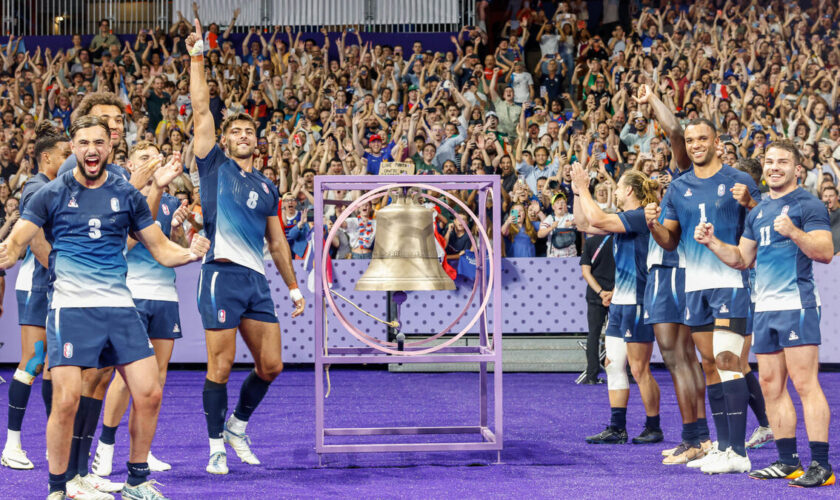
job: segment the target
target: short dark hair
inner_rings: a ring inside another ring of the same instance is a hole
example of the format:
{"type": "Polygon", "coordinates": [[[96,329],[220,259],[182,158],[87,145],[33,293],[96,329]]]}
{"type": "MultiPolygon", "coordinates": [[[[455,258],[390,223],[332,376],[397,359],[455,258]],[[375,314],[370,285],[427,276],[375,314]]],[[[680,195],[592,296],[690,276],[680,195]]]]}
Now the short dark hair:
{"type": "Polygon", "coordinates": [[[239,113],[231,114],[224,119],[221,124],[221,130],[222,134],[226,133],[230,128],[235,121],[246,121],[253,126],[255,131],[257,130],[257,123],[255,119],[249,114],[242,112],[239,113]]]}
{"type": "Polygon", "coordinates": [[[838,191],[837,187],[832,185],[827,185],[823,187],[820,194],[824,193],[826,191],[830,190],[834,191],[836,195],[839,194],[840,194],[840,191],[838,191]]]}
{"type": "Polygon", "coordinates": [[[90,114],[92,107],[99,105],[106,105],[115,106],[119,109],[121,114],[125,114],[125,105],[119,97],[113,92],[102,91],[88,94],[83,98],[72,114],[72,118],[74,119],[90,114]]]}
{"type": "Polygon", "coordinates": [[[145,140],[141,140],[136,143],[132,146],[128,152],[127,156],[130,158],[135,152],[143,150],[149,148],[155,148],[160,154],[160,149],[154,142],[145,140]]]}
{"type": "Polygon", "coordinates": [[[755,158],[742,158],[737,161],[736,167],[737,169],[747,173],[751,176],[756,184],[760,184],[763,171],[762,166],[759,160],[755,158]]]}
{"type": "Polygon", "coordinates": [[[717,131],[716,127],[712,121],[706,118],[699,117],[701,118],[696,118],[689,121],[686,126],[686,129],[691,126],[697,126],[704,125],[710,128],[713,132],[716,137],[717,131]]]}
{"type": "Polygon", "coordinates": [[[35,159],[39,159],[42,153],[51,151],[59,142],[68,142],[69,138],[65,135],[61,133],[52,125],[48,121],[43,121],[36,126],[36,136],[39,138],[35,141],[35,145],[33,154],[35,159]]]}
{"type": "Polygon", "coordinates": [[[765,155],[770,149],[775,148],[784,150],[789,152],[793,154],[794,160],[795,165],[802,165],[802,155],[799,149],[794,142],[788,139],[784,139],[773,142],[765,148],[765,155]]]}
{"type": "Polygon", "coordinates": [[[110,129],[106,121],[99,117],[91,115],[85,115],[78,118],[73,121],[69,130],[71,138],[75,137],[79,130],[95,127],[100,127],[104,129],[107,135],[110,135],[110,129]]]}

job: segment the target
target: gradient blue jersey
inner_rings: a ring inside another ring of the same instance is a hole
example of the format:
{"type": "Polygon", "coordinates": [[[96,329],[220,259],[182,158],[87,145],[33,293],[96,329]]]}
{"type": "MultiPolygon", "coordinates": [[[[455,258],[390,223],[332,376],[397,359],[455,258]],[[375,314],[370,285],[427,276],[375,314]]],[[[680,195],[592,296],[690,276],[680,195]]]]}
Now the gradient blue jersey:
{"type": "Polygon", "coordinates": [[[200,190],[205,233],[211,244],[203,262],[208,263],[218,259],[225,259],[265,275],[263,251],[267,217],[278,215],[279,192],[272,182],[255,169],[246,173],[216,145],[205,158],[196,158],[200,179],[200,190]]]}
{"type": "Polygon", "coordinates": [[[647,275],[647,260],[649,233],[644,214],[644,209],[640,207],[626,212],[620,212],[618,215],[625,228],[626,233],[615,233],[614,238],[615,282],[612,303],[618,305],[632,305],[643,304],[647,275]]]}
{"type": "MultiPolygon", "coordinates": [[[[60,167],[57,176],[60,176],[69,171],[73,170],[77,165],[77,158],[75,154],[71,154],[60,167]]],[[[129,180],[130,176],[129,172],[125,169],[115,164],[106,164],[106,171],[122,178],[127,181],[129,180]]]]}
{"type": "MultiPolygon", "coordinates": [[[[49,271],[38,262],[30,248],[27,248],[24,259],[21,264],[16,282],[16,290],[30,292],[46,292],[49,288],[49,271]]],[[[50,182],[49,178],[42,173],[38,173],[25,183],[20,200],[20,213],[23,213],[28,203],[37,191],[50,182]]]]}
{"type": "Polygon", "coordinates": [[[778,199],[767,198],[759,203],[748,215],[743,237],[757,243],[756,264],[756,312],[806,309],[820,306],[820,301],[813,274],[812,259],[808,258],[792,240],[777,233],[774,229],[774,219],[784,213],[788,216],[796,227],[806,232],[818,230],[830,231],[829,215],[824,204],[799,186],[793,191],[778,199]]]}
{"type": "Polygon", "coordinates": [[[746,272],[733,269],[725,265],[707,248],[694,239],[695,228],[701,221],[713,223],[715,236],[725,243],[737,245],[742,232],[747,211],[734,199],[730,190],[736,183],[745,184],[754,200],[760,200],[760,193],[753,179],[747,174],[724,164],[719,171],[709,178],[699,179],[693,170],[682,175],[671,183],[662,201],[662,210],[666,220],[678,221],[681,228],[680,246],[685,257],[686,278],[685,282],[685,292],[724,288],[744,288],[748,286],[746,272]]]}
{"type": "Polygon", "coordinates": [[[86,188],[75,179],[72,172],[67,172],[40,189],[27,204],[21,217],[44,229],[46,239],[52,246],[50,261],[51,308],[114,307],[134,307],[134,303],[125,282],[127,267],[123,253],[128,233],[142,230],[154,223],[144,196],[126,181],[109,173],[103,185],[95,189],[86,188]]]}
{"type": "MultiPolygon", "coordinates": [[[[667,251],[657,244],[653,238],[649,238],[649,242],[647,258],[647,269],[650,270],[653,266],[657,266],[677,268],[685,268],[685,260],[681,246],[672,251],[667,251]]],[[[661,213],[659,219],[660,224],[664,222],[664,213],[661,213]]]]}
{"type": "MultiPolygon", "coordinates": [[[[138,242],[126,255],[127,267],[126,283],[134,299],[157,300],[178,302],[178,297],[175,282],[176,274],[174,269],[162,265],[153,258],[149,251],[143,244],[138,242]]],[[[161,229],[165,236],[169,238],[172,228],[171,224],[174,212],[180,207],[180,201],[173,196],[163,193],[155,222],[161,229]]]]}

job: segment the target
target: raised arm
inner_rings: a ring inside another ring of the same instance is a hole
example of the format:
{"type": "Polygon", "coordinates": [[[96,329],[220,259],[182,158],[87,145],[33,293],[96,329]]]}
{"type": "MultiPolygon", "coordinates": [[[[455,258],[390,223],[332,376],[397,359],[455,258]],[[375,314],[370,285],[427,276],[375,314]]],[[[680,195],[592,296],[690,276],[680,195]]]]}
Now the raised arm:
{"type": "Polygon", "coordinates": [[[626,228],[618,215],[605,213],[593,199],[589,190],[590,178],[588,173],[579,162],[572,167],[572,181],[575,194],[574,208],[576,225],[580,231],[592,234],[625,233],[626,228]],[[581,212],[582,218],[578,219],[578,212],[581,212]]]}
{"type": "Polygon", "coordinates": [[[19,219],[13,228],[10,234],[0,245],[0,269],[8,269],[16,264],[20,255],[33,238],[37,235],[41,228],[35,224],[25,219],[19,219]]]}
{"type": "Polygon", "coordinates": [[[701,222],[695,229],[694,237],[696,241],[704,245],[711,251],[725,264],[735,269],[744,270],[749,268],[755,259],[757,246],[755,241],[742,237],[738,246],[725,243],[714,236],[714,226],[710,223],[701,222]]]}
{"type": "Polygon", "coordinates": [[[202,236],[197,234],[193,237],[189,248],[184,248],[166,237],[160,228],[155,223],[140,231],[131,234],[148,249],[153,258],[162,265],[166,267],[177,267],[201,259],[209,248],[209,240],[202,236]]]}
{"type": "Polygon", "coordinates": [[[196,44],[200,42],[203,46],[201,26],[196,18],[195,23],[196,31],[190,34],[185,42],[187,50],[191,57],[190,74],[190,93],[193,111],[194,131],[194,153],[197,158],[205,158],[212,149],[216,141],[214,120],[209,108],[209,89],[206,79],[202,50],[196,50],[196,44]]]}
{"type": "Polygon", "coordinates": [[[671,143],[672,153],[680,170],[685,171],[691,167],[691,162],[686,149],[683,130],[674,114],[653,92],[648,85],[642,84],[639,90],[639,97],[634,97],[635,101],[640,104],[649,104],[657,121],[668,136],[671,143]]]}

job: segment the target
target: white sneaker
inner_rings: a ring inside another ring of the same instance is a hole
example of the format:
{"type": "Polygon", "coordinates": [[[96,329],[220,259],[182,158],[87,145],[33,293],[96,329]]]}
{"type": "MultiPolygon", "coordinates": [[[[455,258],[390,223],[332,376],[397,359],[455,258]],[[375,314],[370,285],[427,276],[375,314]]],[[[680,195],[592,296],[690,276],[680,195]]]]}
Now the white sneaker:
{"type": "Polygon", "coordinates": [[[689,468],[701,468],[708,463],[718,460],[722,456],[720,455],[725,455],[725,451],[721,451],[717,448],[717,444],[715,442],[712,447],[703,458],[698,459],[690,461],[685,465],[689,468]]]}
{"type": "Polygon", "coordinates": [[[258,465],[262,463],[259,460],[251,451],[249,446],[251,442],[249,438],[246,434],[239,434],[229,430],[229,429],[226,423],[223,436],[225,442],[231,446],[241,460],[243,462],[252,465],[258,465]]]}
{"type": "Polygon", "coordinates": [[[107,476],[111,475],[114,450],[114,445],[105,444],[98,440],[93,463],[92,461],[91,472],[99,476],[107,476]]]}
{"type": "Polygon", "coordinates": [[[701,472],[708,474],[741,473],[745,473],[751,471],[751,464],[748,456],[741,456],[734,452],[730,446],[727,450],[724,456],[713,462],[708,463],[701,468],[701,472]]]}
{"type": "Polygon", "coordinates": [[[759,426],[752,434],[746,444],[746,448],[751,449],[756,449],[774,440],[774,436],[771,428],[759,426]]]}
{"type": "Polygon", "coordinates": [[[121,491],[123,484],[122,482],[113,482],[94,473],[90,473],[81,479],[86,481],[88,485],[97,490],[103,492],[112,493],[121,491]]]}
{"type": "Polygon", "coordinates": [[[150,451],[147,458],[148,467],[149,466],[151,472],[157,472],[168,471],[173,467],[169,464],[164,462],[153,456],[153,455],[150,451]]]}
{"type": "Polygon", "coordinates": [[[13,469],[22,470],[34,469],[34,465],[28,458],[25,451],[20,448],[12,447],[10,446],[3,449],[2,454],[0,457],[0,464],[13,469]]]}
{"type": "Polygon", "coordinates": [[[89,485],[89,483],[78,475],[66,482],[66,497],[76,500],[113,500],[114,496],[108,493],[98,491],[89,485]]]}
{"type": "Polygon", "coordinates": [[[206,469],[208,473],[221,475],[228,474],[229,471],[226,460],[226,452],[216,452],[211,455],[206,469]]]}

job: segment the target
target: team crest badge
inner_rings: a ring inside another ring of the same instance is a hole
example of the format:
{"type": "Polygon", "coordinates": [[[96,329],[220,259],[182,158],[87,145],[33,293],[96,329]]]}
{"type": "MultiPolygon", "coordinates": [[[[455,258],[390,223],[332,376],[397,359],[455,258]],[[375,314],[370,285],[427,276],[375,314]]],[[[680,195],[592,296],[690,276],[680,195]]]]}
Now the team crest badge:
{"type": "Polygon", "coordinates": [[[784,207],[783,205],[782,212],[781,210],[782,215],[787,215],[789,211],[789,205],[785,205],[784,207]]]}
{"type": "Polygon", "coordinates": [[[110,201],[112,211],[116,212],[120,210],[120,206],[119,201],[116,197],[112,197],[110,201]]]}
{"type": "Polygon", "coordinates": [[[218,312],[218,321],[221,323],[225,323],[226,316],[226,312],[224,309],[220,309],[218,312]]]}
{"type": "Polygon", "coordinates": [[[78,205],[76,201],[75,197],[71,197],[68,204],[68,207],[73,208],[78,208],[78,205]]]}
{"type": "Polygon", "coordinates": [[[168,206],[164,204],[161,206],[162,212],[163,210],[164,215],[169,216],[170,214],[170,210],[168,206]]]}
{"type": "Polygon", "coordinates": [[[269,190],[266,184],[263,181],[262,186],[262,187],[265,193],[268,194],[269,194],[269,190]]]}
{"type": "Polygon", "coordinates": [[[65,358],[72,358],[73,354],[73,344],[68,342],[64,344],[63,349],[63,354],[65,358]]]}
{"type": "Polygon", "coordinates": [[[719,184],[717,192],[718,196],[723,196],[725,192],[725,185],[723,184],[719,184]]]}

